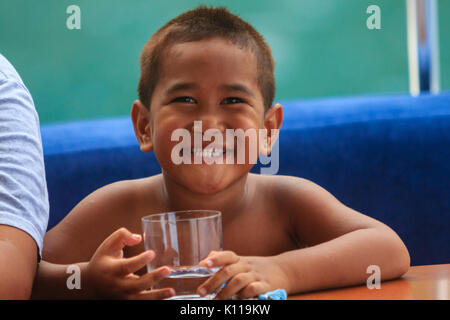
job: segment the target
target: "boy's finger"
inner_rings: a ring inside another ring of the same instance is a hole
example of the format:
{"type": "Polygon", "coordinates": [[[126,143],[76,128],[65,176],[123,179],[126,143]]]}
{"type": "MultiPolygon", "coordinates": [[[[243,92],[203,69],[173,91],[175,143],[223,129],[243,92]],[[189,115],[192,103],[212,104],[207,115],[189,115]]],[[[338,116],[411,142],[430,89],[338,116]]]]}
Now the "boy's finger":
{"type": "Polygon", "coordinates": [[[261,282],[256,281],[258,282],[253,282],[248,285],[242,290],[238,293],[239,300],[240,299],[247,299],[252,298],[269,291],[269,288],[261,282]]]}
{"type": "Polygon", "coordinates": [[[221,267],[226,265],[233,264],[237,263],[239,261],[240,257],[233,252],[231,251],[224,251],[222,252],[216,252],[216,253],[209,256],[203,260],[199,263],[199,266],[211,268],[214,267],[221,267]]]}
{"type": "Polygon", "coordinates": [[[237,274],[243,272],[241,265],[237,264],[233,264],[225,267],[215,273],[212,277],[207,280],[201,285],[199,287],[197,291],[200,296],[203,296],[219,289],[224,283],[228,281],[237,274]]]}
{"type": "Polygon", "coordinates": [[[122,249],[126,246],[132,246],[137,244],[141,241],[142,237],[138,234],[134,234],[125,228],[120,228],[113,233],[100,245],[99,250],[107,254],[113,254],[122,249]]]}
{"type": "Polygon", "coordinates": [[[175,290],[171,288],[165,288],[161,289],[151,290],[146,290],[139,292],[141,293],[135,294],[130,296],[130,299],[137,300],[157,300],[166,299],[175,295],[175,290]]]}
{"type": "Polygon", "coordinates": [[[220,251],[217,251],[214,250],[210,251],[210,252],[207,257],[207,258],[214,255],[218,254],[220,251]]]}
{"type": "Polygon", "coordinates": [[[128,289],[131,291],[137,292],[145,290],[149,290],[153,285],[167,277],[170,273],[170,269],[167,267],[161,267],[149,273],[143,275],[137,278],[131,279],[128,283],[128,289]]]}
{"type": "Polygon", "coordinates": [[[125,275],[136,272],[145,266],[154,259],[155,255],[154,251],[150,250],[147,251],[142,253],[136,256],[129,258],[119,260],[118,267],[118,273],[124,275],[125,275]]]}
{"type": "Polygon", "coordinates": [[[242,273],[238,274],[230,280],[222,290],[219,291],[215,299],[223,300],[225,299],[229,299],[243,289],[250,284],[251,284],[254,279],[252,275],[249,273],[242,273]]]}
{"type": "Polygon", "coordinates": [[[205,263],[207,261],[209,261],[209,259],[218,254],[220,254],[220,252],[216,251],[214,251],[214,250],[210,252],[207,257],[202,260],[199,262],[199,266],[205,267],[206,266],[205,263]]]}

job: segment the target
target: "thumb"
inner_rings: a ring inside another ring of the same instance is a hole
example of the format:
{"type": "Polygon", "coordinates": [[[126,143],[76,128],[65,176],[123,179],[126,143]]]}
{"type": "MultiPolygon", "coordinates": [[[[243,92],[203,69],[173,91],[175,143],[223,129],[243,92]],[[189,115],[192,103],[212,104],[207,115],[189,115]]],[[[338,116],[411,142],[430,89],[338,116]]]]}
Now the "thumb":
{"type": "Polygon", "coordinates": [[[135,234],[131,233],[128,229],[124,228],[120,228],[113,233],[106,239],[104,241],[100,246],[97,251],[103,254],[112,255],[117,255],[118,251],[121,251],[126,246],[133,246],[141,242],[142,238],[139,234],[135,234]]]}

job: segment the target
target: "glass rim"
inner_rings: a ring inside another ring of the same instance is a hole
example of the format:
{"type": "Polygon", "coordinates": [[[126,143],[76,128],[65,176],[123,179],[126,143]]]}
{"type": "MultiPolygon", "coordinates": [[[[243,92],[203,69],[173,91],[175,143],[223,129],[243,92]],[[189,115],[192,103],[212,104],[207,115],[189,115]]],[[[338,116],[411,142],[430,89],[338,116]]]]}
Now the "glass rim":
{"type": "Polygon", "coordinates": [[[208,216],[202,217],[190,218],[186,218],[176,219],[177,222],[180,221],[199,220],[210,219],[218,217],[221,217],[221,211],[217,210],[201,209],[194,209],[192,210],[185,210],[171,211],[153,214],[142,217],[141,220],[143,222],[156,222],[160,223],[162,220],[156,218],[159,217],[166,216],[170,214],[185,213],[189,213],[204,212],[215,213],[213,214],[208,216]]]}

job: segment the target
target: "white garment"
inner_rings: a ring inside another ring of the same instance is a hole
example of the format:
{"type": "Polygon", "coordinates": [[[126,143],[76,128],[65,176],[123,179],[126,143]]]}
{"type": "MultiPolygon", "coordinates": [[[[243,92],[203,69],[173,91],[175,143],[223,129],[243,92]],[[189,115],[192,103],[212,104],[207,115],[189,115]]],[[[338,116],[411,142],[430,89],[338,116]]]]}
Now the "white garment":
{"type": "Polygon", "coordinates": [[[9,225],[20,229],[28,233],[36,242],[41,256],[44,235],[47,227],[49,215],[49,206],[42,146],[38,116],[31,95],[13,66],[0,53],[0,224],[9,225]]]}

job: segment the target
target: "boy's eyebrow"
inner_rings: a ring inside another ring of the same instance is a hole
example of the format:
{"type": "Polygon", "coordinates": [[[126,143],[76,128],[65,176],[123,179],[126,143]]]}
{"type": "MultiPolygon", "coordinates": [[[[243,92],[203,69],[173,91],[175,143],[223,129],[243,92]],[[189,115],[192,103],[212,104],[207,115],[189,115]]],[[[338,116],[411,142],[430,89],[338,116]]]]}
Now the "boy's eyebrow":
{"type": "Polygon", "coordinates": [[[178,82],[180,83],[176,83],[168,88],[166,91],[166,95],[169,95],[177,91],[187,89],[191,89],[197,86],[196,85],[195,83],[178,82]]]}
{"type": "Polygon", "coordinates": [[[233,91],[237,91],[245,93],[253,97],[254,97],[254,95],[252,91],[244,85],[240,84],[225,84],[221,86],[221,87],[227,90],[233,91]]]}
{"type": "MultiPolygon", "coordinates": [[[[191,89],[197,87],[196,83],[180,82],[169,87],[166,91],[166,95],[170,95],[175,92],[180,90],[191,89]]],[[[242,92],[251,96],[254,97],[254,95],[252,91],[244,85],[235,83],[237,84],[225,84],[221,85],[221,88],[226,90],[233,91],[237,91],[242,92]]]]}

